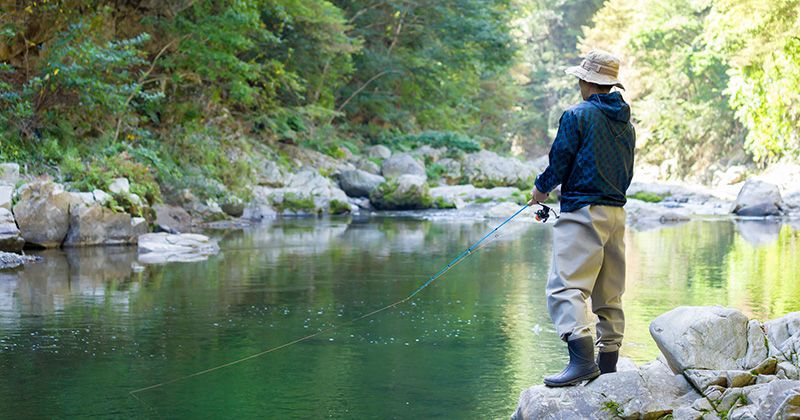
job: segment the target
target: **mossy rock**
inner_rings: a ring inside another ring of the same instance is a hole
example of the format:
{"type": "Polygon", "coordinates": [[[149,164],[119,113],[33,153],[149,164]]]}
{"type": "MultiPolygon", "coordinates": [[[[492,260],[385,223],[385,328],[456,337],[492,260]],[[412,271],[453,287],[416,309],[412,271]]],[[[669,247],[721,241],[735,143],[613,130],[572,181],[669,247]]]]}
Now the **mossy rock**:
{"type": "Polygon", "coordinates": [[[380,210],[398,210],[425,209],[433,207],[434,201],[430,194],[425,178],[412,175],[403,175],[397,179],[386,182],[377,187],[370,195],[370,199],[374,207],[380,210]]]}
{"type": "Polygon", "coordinates": [[[334,215],[338,215],[347,214],[351,212],[351,208],[348,203],[337,200],[330,200],[329,207],[329,213],[334,215]]]}

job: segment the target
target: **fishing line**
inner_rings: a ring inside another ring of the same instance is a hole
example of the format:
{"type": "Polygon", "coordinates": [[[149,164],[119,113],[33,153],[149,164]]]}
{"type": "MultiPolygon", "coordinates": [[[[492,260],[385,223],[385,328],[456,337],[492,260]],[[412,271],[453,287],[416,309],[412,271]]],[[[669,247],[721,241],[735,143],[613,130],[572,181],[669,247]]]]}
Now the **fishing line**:
{"type": "MultiPolygon", "coordinates": [[[[310,339],[323,334],[354,323],[390,309],[408,301],[469,256],[486,246],[489,242],[484,242],[501,228],[530,206],[525,203],[521,208],[471,246],[456,257],[424,283],[407,296],[400,300],[343,323],[326,328],[275,347],[229,362],[167,381],[131,391],[128,393],[141,402],[144,402],[136,394],[150,390],[160,388],[173,383],[200,376],[256,358],[310,339]]],[[[495,235],[494,240],[500,236],[495,235]]],[[[537,203],[545,208],[547,207],[537,203]]]]}

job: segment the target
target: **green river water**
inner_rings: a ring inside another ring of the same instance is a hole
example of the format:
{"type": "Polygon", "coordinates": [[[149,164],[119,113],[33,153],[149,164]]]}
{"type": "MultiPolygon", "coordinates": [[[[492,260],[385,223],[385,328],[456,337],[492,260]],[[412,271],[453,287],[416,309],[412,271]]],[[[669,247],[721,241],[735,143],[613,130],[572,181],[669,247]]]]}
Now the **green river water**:
{"type": "MultiPolygon", "coordinates": [[[[220,239],[222,252],[207,261],[140,267],[133,247],[42,252],[46,260],[20,271],[0,273],[0,416],[22,418],[84,417],[245,418],[509,418],[520,392],[563,366],[567,352],[553,332],[546,309],[544,287],[550,262],[552,226],[514,220],[494,241],[405,304],[365,320],[246,362],[138,394],[139,402],[128,392],[241,358],[353,318],[404,297],[497,222],[475,220],[384,218],[277,221],[239,231],[211,232],[220,239]]],[[[624,301],[628,322],[623,354],[640,363],[655,359],[658,351],[647,330],[650,320],[679,305],[723,305],[738,308],[750,316],[767,320],[800,309],[800,232],[790,224],[708,220],[661,229],[627,232],[628,288],[624,301]]]]}

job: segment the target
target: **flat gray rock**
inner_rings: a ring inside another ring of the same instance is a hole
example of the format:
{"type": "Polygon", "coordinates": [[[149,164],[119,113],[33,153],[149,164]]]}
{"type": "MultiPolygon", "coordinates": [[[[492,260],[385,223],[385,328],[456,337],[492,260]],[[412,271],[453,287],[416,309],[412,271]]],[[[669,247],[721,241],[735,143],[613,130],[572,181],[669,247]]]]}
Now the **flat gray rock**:
{"type": "Polygon", "coordinates": [[[374,175],[365,171],[355,169],[357,170],[344,171],[339,177],[339,184],[342,190],[350,197],[366,197],[381,184],[386,181],[384,177],[378,175],[374,175]]]}
{"type": "Polygon", "coordinates": [[[409,154],[405,153],[401,153],[392,156],[384,161],[381,167],[381,172],[384,177],[388,179],[396,179],[403,175],[413,175],[426,178],[426,170],[424,165],[409,154]]]}
{"type": "Polygon", "coordinates": [[[216,242],[212,241],[206,236],[198,234],[172,234],[161,232],[163,233],[150,233],[139,236],[138,241],[139,262],[146,264],[161,264],[171,262],[191,262],[202,261],[219,252],[219,247],[216,242]]]}
{"type": "Polygon", "coordinates": [[[0,208],[0,251],[11,252],[19,252],[23,249],[25,242],[16,224],[13,214],[8,209],[0,208]]]}

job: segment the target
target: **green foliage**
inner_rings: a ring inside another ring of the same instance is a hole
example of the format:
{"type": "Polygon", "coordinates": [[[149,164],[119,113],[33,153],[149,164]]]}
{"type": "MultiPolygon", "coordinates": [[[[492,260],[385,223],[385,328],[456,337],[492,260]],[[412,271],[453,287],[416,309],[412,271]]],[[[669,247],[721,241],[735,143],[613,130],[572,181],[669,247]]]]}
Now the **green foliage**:
{"type": "Polygon", "coordinates": [[[406,135],[399,138],[395,141],[404,146],[413,148],[423,145],[427,145],[436,148],[444,147],[451,149],[460,150],[466,152],[475,152],[481,150],[481,144],[473,139],[462,134],[450,131],[427,131],[414,135],[406,135]]]}
{"type": "Polygon", "coordinates": [[[442,209],[455,209],[456,207],[456,203],[447,201],[444,197],[438,197],[433,201],[433,205],[435,208],[442,209]]]}
{"type": "Polygon", "coordinates": [[[350,213],[351,209],[348,203],[337,200],[330,200],[329,207],[329,213],[331,214],[338,215],[350,213]]]}
{"type": "Polygon", "coordinates": [[[278,201],[273,201],[273,205],[278,212],[281,212],[286,210],[298,213],[309,213],[314,214],[316,211],[316,206],[312,196],[304,196],[290,192],[283,195],[282,200],[278,201]]]}
{"type": "Polygon", "coordinates": [[[651,203],[657,203],[662,201],[667,197],[653,193],[641,191],[634,194],[628,195],[627,198],[635,199],[651,203]]]}
{"type": "Polygon", "coordinates": [[[611,415],[618,418],[622,418],[624,413],[622,408],[620,404],[612,400],[609,400],[602,403],[601,408],[604,412],[605,411],[611,415]]]}

